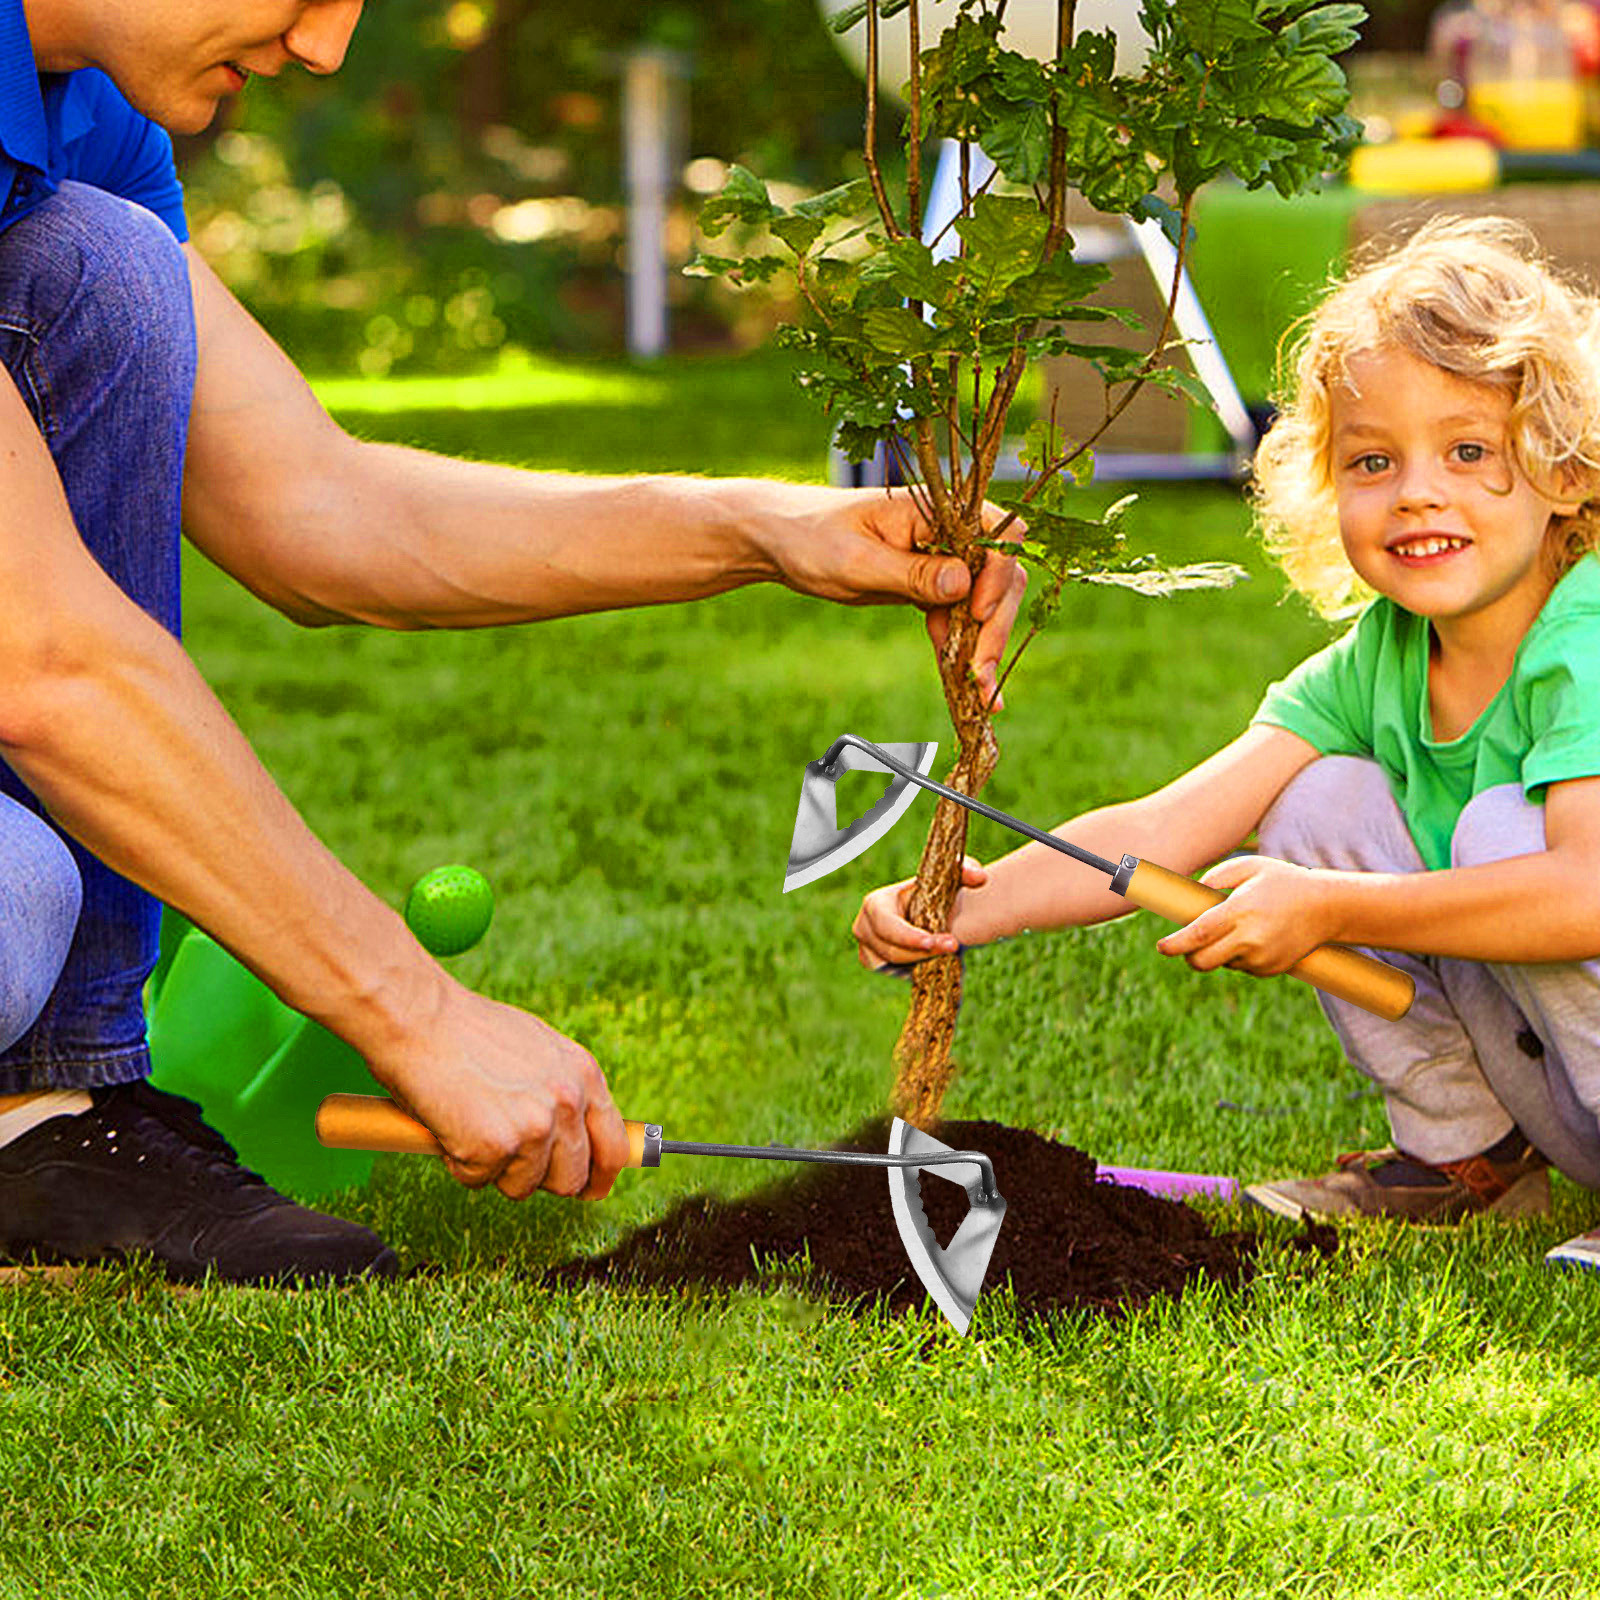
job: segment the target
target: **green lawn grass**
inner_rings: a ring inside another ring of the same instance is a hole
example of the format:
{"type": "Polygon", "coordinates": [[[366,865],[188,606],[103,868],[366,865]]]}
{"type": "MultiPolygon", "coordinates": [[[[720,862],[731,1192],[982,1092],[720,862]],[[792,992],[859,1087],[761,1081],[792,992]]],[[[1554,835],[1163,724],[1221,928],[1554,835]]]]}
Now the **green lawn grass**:
{"type": "MultiPolygon", "coordinates": [[[[730,1194],[771,1177],[735,1163],[677,1161],[623,1178],[605,1206],[467,1192],[422,1158],[384,1157],[369,1187],[335,1202],[437,1274],[340,1292],[174,1291],[141,1266],[0,1293],[0,1593],[9,1596],[415,1595],[1274,1596],[1590,1595],[1600,1566],[1600,1282],[1546,1272],[1542,1249],[1595,1219],[1594,1199],[1562,1183],[1553,1219],[1442,1234],[1356,1229],[1317,1271],[1273,1241],[1246,1291],[1203,1290],[1120,1321],[1069,1318],[1024,1341],[997,1285],[962,1342],[935,1315],[857,1318],[806,1299],[788,1280],[730,1297],[543,1290],[531,1277],[544,1264],[610,1243],[697,1186],[730,1194]]],[[[455,963],[462,978],[543,1015],[596,1051],[624,1110],[690,1140],[825,1142],[882,1105],[905,990],[857,969],[847,925],[863,890],[914,866],[925,809],[832,877],[788,897],[779,892],[802,766],[842,730],[885,739],[950,738],[918,619],[748,590],[701,605],[448,637],[291,628],[195,559],[189,568],[189,647],[284,788],[354,871],[394,903],[427,866],[467,860],[494,882],[499,906],[487,942],[455,963]]],[[[1343,1062],[1303,985],[1194,973],[1153,953],[1159,926],[1142,915],[1099,930],[1019,939],[972,955],[951,1110],[1060,1134],[1108,1162],[1252,1175],[1321,1168],[1335,1151],[1383,1140],[1382,1109],[1343,1062]]],[[[1258,562],[1238,497],[1218,488],[1147,491],[1133,540],[1169,557],[1241,560],[1256,576],[1238,590],[1151,602],[1100,589],[1073,593],[1014,681],[992,801],[1038,823],[1159,783],[1239,731],[1264,686],[1325,636],[1258,562]]],[[[457,409],[471,390],[329,387],[329,401],[360,431],[539,465],[819,476],[823,430],[766,359],[627,367],[539,367],[457,409]]],[[[990,857],[1014,840],[978,821],[972,847],[990,857]]],[[[893,1228],[887,1204],[861,1227],[893,1228]]]]}

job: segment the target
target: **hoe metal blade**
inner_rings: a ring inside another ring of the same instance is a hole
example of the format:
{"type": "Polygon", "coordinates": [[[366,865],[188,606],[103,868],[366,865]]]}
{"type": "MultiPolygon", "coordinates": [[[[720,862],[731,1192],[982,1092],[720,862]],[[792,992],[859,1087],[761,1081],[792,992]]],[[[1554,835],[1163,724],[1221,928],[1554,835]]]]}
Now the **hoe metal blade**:
{"type": "MultiPolygon", "coordinates": [[[[785,893],[820,878],[870,847],[892,827],[915,798],[919,788],[909,779],[894,772],[865,751],[840,741],[831,766],[825,758],[807,764],[783,889],[785,893]],[[881,800],[843,829],[837,819],[835,784],[839,775],[849,770],[884,773],[890,780],[881,800]]],[[[925,776],[931,770],[938,743],[902,743],[881,746],[889,756],[925,776]]]]}
{"type": "MultiPolygon", "coordinates": [[[[891,1202],[901,1240],[923,1286],[960,1334],[966,1335],[1007,1206],[977,1162],[946,1162],[927,1166],[892,1167],[887,1171],[891,1202]],[[927,1171],[964,1185],[971,1207],[947,1246],[941,1247],[926,1217],[921,1201],[920,1178],[927,1171]]],[[[889,1155],[931,1156],[950,1152],[950,1147],[896,1117],[891,1128],[889,1155]]]]}

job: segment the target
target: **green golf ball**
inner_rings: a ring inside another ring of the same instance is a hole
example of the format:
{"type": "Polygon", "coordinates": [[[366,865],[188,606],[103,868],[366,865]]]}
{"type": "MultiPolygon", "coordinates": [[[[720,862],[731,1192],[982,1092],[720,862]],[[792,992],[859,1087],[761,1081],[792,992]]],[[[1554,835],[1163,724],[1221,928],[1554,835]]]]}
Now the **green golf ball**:
{"type": "Polygon", "coordinates": [[[493,913],[493,893],[487,880],[471,867],[452,863],[428,871],[415,882],[406,901],[403,914],[409,928],[428,951],[436,956],[451,956],[467,951],[485,935],[493,913]]]}

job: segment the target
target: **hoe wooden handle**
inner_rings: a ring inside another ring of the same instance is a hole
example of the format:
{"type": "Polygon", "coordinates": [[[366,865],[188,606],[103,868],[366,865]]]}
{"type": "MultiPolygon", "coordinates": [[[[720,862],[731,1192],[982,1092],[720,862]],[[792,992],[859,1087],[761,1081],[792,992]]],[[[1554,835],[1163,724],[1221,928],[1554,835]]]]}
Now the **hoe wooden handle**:
{"type": "MultiPolygon", "coordinates": [[[[316,1134],[324,1146],[404,1153],[443,1155],[443,1147],[427,1128],[384,1097],[340,1093],[325,1097],[315,1117],[316,1134]]],[[[641,1167],[644,1153],[646,1122],[626,1121],[630,1150],[627,1167],[641,1167]]]]}
{"type": "MultiPolygon", "coordinates": [[[[1405,1015],[1413,1001],[1415,985],[1412,977],[1393,966],[1345,946],[1332,944],[1319,947],[1290,969],[1290,974],[1325,992],[1394,1022],[1405,1015]]],[[[1128,881],[1125,891],[1126,899],[1171,921],[1186,924],[1227,897],[1221,892],[1142,859],[1128,881]]]]}

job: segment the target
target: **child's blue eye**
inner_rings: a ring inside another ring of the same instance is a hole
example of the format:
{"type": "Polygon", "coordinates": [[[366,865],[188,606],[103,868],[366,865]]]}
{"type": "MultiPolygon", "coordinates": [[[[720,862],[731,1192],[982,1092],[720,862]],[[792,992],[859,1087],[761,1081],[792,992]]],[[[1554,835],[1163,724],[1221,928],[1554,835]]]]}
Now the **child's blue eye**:
{"type": "Polygon", "coordinates": [[[1462,442],[1456,446],[1456,453],[1459,460],[1466,464],[1475,464],[1485,460],[1487,453],[1486,447],[1480,443],[1472,442],[1462,442]]]}
{"type": "Polygon", "coordinates": [[[1358,457],[1354,464],[1362,472],[1369,475],[1375,475],[1386,470],[1390,464],[1389,458],[1384,454],[1376,452],[1371,452],[1358,457]]]}

